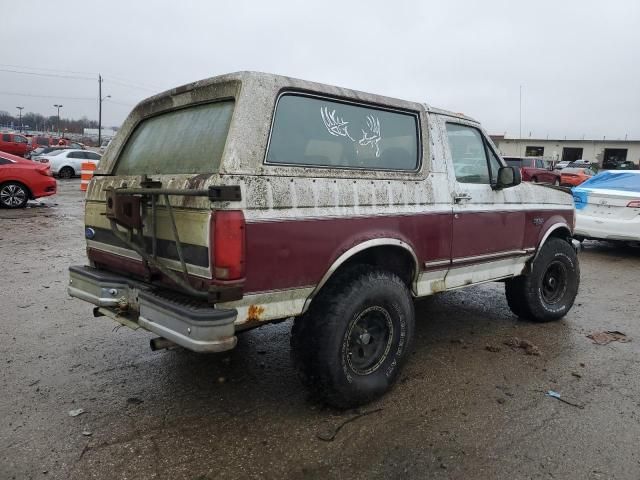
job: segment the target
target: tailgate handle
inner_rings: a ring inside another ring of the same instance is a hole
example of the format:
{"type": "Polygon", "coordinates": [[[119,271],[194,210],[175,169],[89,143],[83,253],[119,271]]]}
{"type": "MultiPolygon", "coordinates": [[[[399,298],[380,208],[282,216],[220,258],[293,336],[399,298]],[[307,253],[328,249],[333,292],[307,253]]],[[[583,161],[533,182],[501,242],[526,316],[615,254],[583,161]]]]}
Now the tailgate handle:
{"type": "Polygon", "coordinates": [[[210,186],[208,192],[208,196],[210,201],[241,201],[241,191],[240,186],[210,186]]]}

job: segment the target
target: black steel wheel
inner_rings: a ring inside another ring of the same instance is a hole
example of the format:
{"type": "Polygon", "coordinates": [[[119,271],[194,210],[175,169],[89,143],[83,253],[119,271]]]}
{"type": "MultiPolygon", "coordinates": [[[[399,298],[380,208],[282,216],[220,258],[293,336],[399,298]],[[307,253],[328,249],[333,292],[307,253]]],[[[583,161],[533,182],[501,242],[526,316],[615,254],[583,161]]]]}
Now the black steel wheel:
{"type": "Polygon", "coordinates": [[[305,314],[295,320],[291,337],[292,358],[303,382],[327,403],[339,408],[347,408],[367,403],[380,396],[393,386],[411,347],[414,328],[414,311],[412,297],[405,283],[395,274],[368,266],[356,266],[339,273],[323,289],[305,314]]]}
{"type": "Polygon", "coordinates": [[[573,305],[576,296],[578,292],[580,280],[580,272],[577,254],[572,245],[564,239],[552,237],[547,240],[538,253],[532,264],[530,273],[510,279],[505,282],[505,292],[509,306],[513,313],[523,318],[535,321],[542,322],[557,320],[566,315],[573,305]]]}

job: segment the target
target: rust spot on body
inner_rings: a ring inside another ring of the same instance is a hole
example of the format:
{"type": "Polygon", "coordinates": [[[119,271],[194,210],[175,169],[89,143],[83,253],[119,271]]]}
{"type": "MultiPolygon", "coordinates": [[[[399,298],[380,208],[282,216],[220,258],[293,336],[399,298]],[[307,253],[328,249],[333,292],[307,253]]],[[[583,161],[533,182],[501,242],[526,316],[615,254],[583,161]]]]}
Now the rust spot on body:
{"type": "Polygon", "coordinates": [[[248,309],[247,320],[248,321],[260,321],[260,317],[264,312],[264,307],[257,305],[250,305],[248,309]]]}

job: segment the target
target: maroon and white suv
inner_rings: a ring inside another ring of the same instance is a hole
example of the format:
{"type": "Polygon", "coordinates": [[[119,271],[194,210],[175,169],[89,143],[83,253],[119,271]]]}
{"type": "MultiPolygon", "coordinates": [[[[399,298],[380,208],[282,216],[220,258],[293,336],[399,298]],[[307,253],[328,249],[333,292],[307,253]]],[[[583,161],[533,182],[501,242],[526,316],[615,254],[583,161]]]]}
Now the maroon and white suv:
{"type": "Polygon", "coordinates": [[[344,407],[364,403],[382,394],[394,383],[413,343],[414,298],[491,281],[504,281],[509,305],[516,315],[537,322],[562,318],[572,306],[579,284],[579,265],[571,239],[574,222],[573,197],[559,190],[521,183],[518,169],[505,166],[488,136],[474,119],[421,104],[274,75],[244,72],[221,76],[179,87],[145,100],[134,109],[105,154],[87,191],[85,216],[88,265],[70,267],[69,294],[94,304],[94,314],[155,333],[154,348],[178,345],[198,352],[219,352],[235,347],[237,332],[292,317],[292,356],[304,381],[331,404],[344,407]]]}

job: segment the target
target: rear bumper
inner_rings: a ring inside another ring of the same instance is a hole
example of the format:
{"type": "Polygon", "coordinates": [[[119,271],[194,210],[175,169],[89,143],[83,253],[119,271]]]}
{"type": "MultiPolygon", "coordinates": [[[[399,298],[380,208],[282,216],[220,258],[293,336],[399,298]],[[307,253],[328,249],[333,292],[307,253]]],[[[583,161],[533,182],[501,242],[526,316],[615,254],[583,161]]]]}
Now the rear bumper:
{"type": "Polygon", "coordinates": [[[71,266],[68,293],[73,297],[81,299],[99,307],[99,313],[105,314],[126,325],[143,328],[190,350],[197,352],[220,352],[234,348],[237,342],[234,325],[237,315],[236,309],[219,309],[169,292],[157,290],[148,284],[97,269],[85,266],[71,266]]]}
{"type": "Polygon", "coordinates": [[[590,216],[585,214],[578,213],[576,216],[576,225],[574,231],[574,236],[587,238],[607,240],[630,241],[640,241],[640,217],[636,217],[632,219],[628,220],[611,219],[607,218],[590,216]]]}

